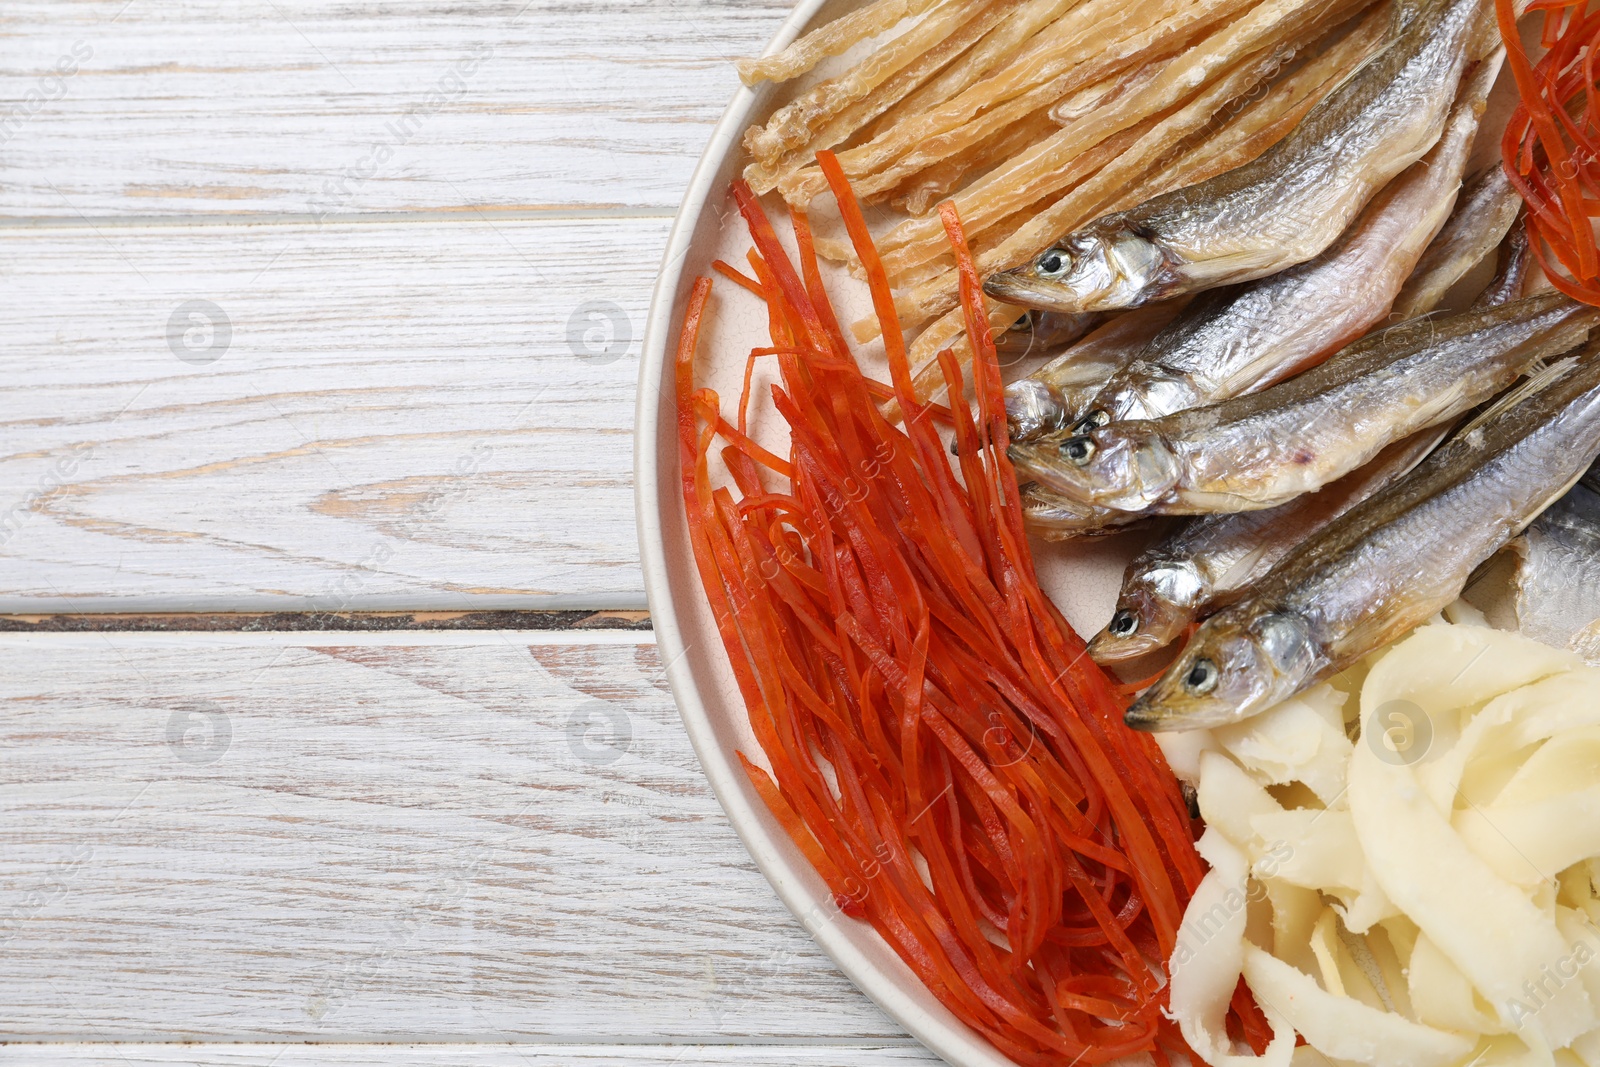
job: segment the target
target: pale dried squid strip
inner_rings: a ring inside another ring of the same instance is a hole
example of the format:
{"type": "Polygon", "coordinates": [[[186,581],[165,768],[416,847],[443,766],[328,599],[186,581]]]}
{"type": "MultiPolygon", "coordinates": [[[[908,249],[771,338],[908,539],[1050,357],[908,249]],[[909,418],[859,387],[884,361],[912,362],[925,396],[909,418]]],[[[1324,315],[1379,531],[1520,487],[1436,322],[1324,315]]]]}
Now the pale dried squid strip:
{"type": "MultiPolygon", "coordinates": [[[[895,186],[904,179],[1085,86],[1091,85],[1137,63],[1147,63],[1184,47],[1192,36],[1235,13],[1246,0],[1088,0],[1056,23],[1018,59],[930,113],[908,119],[869,142],[840,154],[840,162],[859,196],[869,196],[895,186]]],[[[803,205],[827,187],[818,169],[812,166],[779,187],[791,205],[803,205]]]]}
{"type": "MultiPolygon", "coordinates": [[[[1413,767],[1381,760],[1377,745],[1363,744],[1356,746],[1350,769],[1349,803],[1365,858],[1382,890],[1475,986],[1508,1026],[1532,1028],[1550,1048],[1560,1048],[1590,1028],[1594,1010],[1582,986],[1570,982],[1554,990],[1534,1017],[1514,1019],[1512,1008],[1525,997],[1524,984],[1541,980],[1541,968],[1571,952],[1552,919],[1468,847],[1420,785],[1413,767]],[[1436,892],[1441,884],[1452,887],[1449,893],[1436,892]]],[[[1384,660],[1375,667],[1362,691],[1363,722],[1402,693],[1414,693],[1438,707],[1438,695],[1416,692],[1414,658],[1384,660]],[[1401,664],[1413,665],[1407,676],[1390,678],[1405,669],[1401,664]]]]}
{"type": "Polygon", "coordinates": [[[1196,846],[1211,868],[1195,891],[1181,927],[1171,967],[1170,1005],[1186,1042],[1207,1063],[1215,1067],[1288,1067],[1295,1047],[1294,1031],[1278,1008],[1267,1001],[1260,1005],[1273,1031],[1272,1038],[1262,1057],[1235,1054],[1225,1026],[1225,1016],[1246,961],[1248,874],[1246,859],[1239,849],[1213,829],[1208,829],[1196,846]]]}
{"type": "Polygon", "coordinates": [[[887,31],[906,19],[922,14],[941,0],[875,0],[877,1],[834,20],[800,38],[775,55],[754,59],[741,59],[734,63],[742,81],[750,87],[762,81],[786,81],[808,72],[825,59],[842,54],[858,43],[887,31]]]}
{"type": "MultiPolygon", "coordinates": [[[[948,77],[957,77],[974,68],[967,63],[976,46],[1017,16],[1010,9],[1010,0],[990,0],[989,4],[940,41],[925,50],[909,64],[834,115],[804,141],[778,155],[750,163],[743,176],[756,192],[765,194],[792,175],[814,162],[817,152],[841,144],[875,123],[890,120],[913,98],[923,98],[924,91],[941,93],[948,77]]],[[[972,76],[981,74],[980,66],[972,76]]]]}
{"type": "Polygon", "coordinates": [[[817,130],[850,105],[859,100],[969,20],[992,5],[982,0],[953,0],[890,41],[844,75],[819,84],[773,114],[765,127],[754,126],[747,132],[744,145],[758,163],[774,166],[784,153],[806,144],[817,130]]]}
{"type": "Polygon", "coordinates": [[[1467,1060],[1476,1043],[1458,1035],[1413,1022],[1398,1014],[1374,1008],[1355,999],[1327,991],[1314,978],[1282,962],[1248,942],[1244,946],[1243,974],[1259,1001],[1277,1007],[1312,1046],[1337,1060],[1351,1060],[1383,1067],[1444,1067],[1467,1060]]]}

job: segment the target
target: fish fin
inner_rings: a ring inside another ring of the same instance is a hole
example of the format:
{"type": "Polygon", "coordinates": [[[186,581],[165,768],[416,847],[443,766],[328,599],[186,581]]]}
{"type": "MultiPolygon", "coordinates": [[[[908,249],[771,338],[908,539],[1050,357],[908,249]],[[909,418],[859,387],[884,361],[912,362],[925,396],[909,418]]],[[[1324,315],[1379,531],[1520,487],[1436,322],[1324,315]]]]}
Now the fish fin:
{"type": "Polygon", "coordinates": [[[1537,361],[1529,367],[1528,376],[1487,405],[1474,417],[1457,431],[1456,437],[1463,437],[1524,400],[1543,390],[1573,371],[1578,365],[1579,357],[1571,356],[1559,360],[1547,366],[1541,365],[1543,361],[1537,361]]]}

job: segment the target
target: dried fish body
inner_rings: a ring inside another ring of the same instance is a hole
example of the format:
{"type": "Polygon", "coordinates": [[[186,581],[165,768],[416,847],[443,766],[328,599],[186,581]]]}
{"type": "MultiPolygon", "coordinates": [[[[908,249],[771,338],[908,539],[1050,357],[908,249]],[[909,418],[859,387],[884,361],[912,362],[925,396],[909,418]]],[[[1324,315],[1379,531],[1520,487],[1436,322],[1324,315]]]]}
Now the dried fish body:
{"type": "Polygon", "coordinates": [[[1394,314],[1399,319],[1411,318],[1434,308],[1449,289],[1501,242],[1517,217],[1522,203],[1498,162],[1475,175],[1464,185],[1450,218],[1416,265],[1414,273],[1394,302],[1394,314]]]}
{"type": "Polygon", "coordinates": [[[1308,541],[1253,588],[1248,597],[1208,618],[1164,676],[1128,710],[1127,723],[1141,729],[1176,730],[1212,726],[1247,718],[1336,673],[1436,614],[1459,596],[1473,571],[1571,488],[1600,450],[1600,346],[1591,346],[1577,359],[1564,361],[1514,393],[1432,455],[1407,477],[1364,502],[1308,541]]]}
{"type": "Polygon", "coordinates": [[[1413,469],[1440,442],[1445,430],[1426,431],[1389,447],[1368,465],[1325,488],[1269,510],[1199,516],[1145,550],[1128,565],[1112,622],[1089,643],[1090,655],[1101,663],[1121,662],[1149,654],[1179,639],[1190,624],[1255,583],[1311,536],[1360,503],[1413,469]]]}
{"type": "Polygon", "coordinates": [[[1199,185],[1170,193],[1105,217],[1067,235],[1027,266],[990,276],[985,287],[992,297],[1027,306],[1068,312],[1130,307],[1179,294],[1255,279],[1308,260],[1329,246],[1375,193],[1437,143],[1462,72],[1487,10],[1482,0],[1430,0],[1408,21],[1398,23],[1394,39],[1315,109],[1288,136],[1255,161],[1199,185]]]}
{"type": "MultiPolygon", "coordinates": [[[[1132,359],[1181,312],[1179,304],[1158,305],[1117,316],[1029,376],[1011,383],[1004,390],[1012,442],[1033,440],[1064,430],[1113,376],[1132,359]]],[[[1028,315],[1048,323],[1060,323],[1068,318],[1050,313],[1032,312],[1028,315]]],[[[1015,357],[1008,350],[1018,342],[1014,340],[1000,344],[1002,360],[1015,357]]],[[[1016,336],[1011,330],[1003,338],[1016,336]]]]}
{"type": "Polygon", "coordinates": [[[1600,311],[1552,292],[1493,308],[1469,311],[1450,318],[1413,320],[1362,339],[1314,369],[1262,392],[1152,420],[1114,423],[1090,434],[1015,446],[1010,450],[1020,474],[1085,504],[1138,512],[1189,514],[1265,509],[1315,490],[1365,464],[1390,443],[1463,414],[1505,388],[1539,360],[1561,354],[1580,344],[1600,317],[1600,311]]]}
{"type": "Polygon", "coordinates": [[[1513,545],[1517,559],[1514,581],[1516,622],[1521,633],[1547,644],[1580,652],[1593,662],[1599,652],[1600,621],[1600,490],[1592,481],[1598,474],[1593,471],[1561,500],[1541,515],[1513,545]]]}
{"type": "Polygon", "coordinates": [[[1128,419],[1151,419],[1258,391],[1311,367],[1383,320],[1419,259],[1449,217],[1487,98],[1500,66],[1498,58],[1480,65],[1464,83],[1439,144],[1376,196],[1357,221],[1323,256],[1258,281],[1202,294],[1133,360],[1111,377],[1082,415],[1079,431],[1128,419]]]}

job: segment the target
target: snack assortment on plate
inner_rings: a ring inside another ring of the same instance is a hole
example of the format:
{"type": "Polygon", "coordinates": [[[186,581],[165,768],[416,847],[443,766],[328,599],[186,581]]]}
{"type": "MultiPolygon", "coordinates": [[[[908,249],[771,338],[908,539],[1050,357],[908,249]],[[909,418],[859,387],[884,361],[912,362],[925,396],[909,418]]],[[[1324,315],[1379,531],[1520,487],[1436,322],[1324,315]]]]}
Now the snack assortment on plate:
{"type": "Polygon", "coordinates": [[[869,922],[939,1001],[1016,1063],[1067,1065],[1142,1056],[1234,1067],[1328,1061],[1399,1067],[1600,1063],[1600,670],[1600,557],[1600,481],[1582,480],[1600,453],[1600,117],[1600,13],[1550,0],[872,0],[772,56],[740,65],[745,81],[809,79],[743,140],[749,159],[734,195],[754,245],[743,264],[716,263],[726,298],[759,301],[770,337],[747,353],[699,352],[700,323],[718,310],[709,277],[695,285],[676,362],[682,484],[695,560],[762,751],[742,754],[752,785],[831,890],[841,919],[869,922]],[[1065,622],[1034,573],[1043,541],[1119,535],[1135,550],[1108,625],[1086,644],[1065,622]],[[696,366],[717,358],[746,368],[736,408],[697,384],[696,366]],[[874,316],[842,322],[830,291],[865,284],[874,316]],[[1485,616],[1458,598],[1493,574],[1505,590],[1485,616]],[[752,399],[781,418],[786,452],[749,424],[752,399]],[[1544,25],[1530,56],[1517,22],[1531,8],[1544,25]],[[861,352],[887,359],[887,383],[864,372],[861,352]]]}

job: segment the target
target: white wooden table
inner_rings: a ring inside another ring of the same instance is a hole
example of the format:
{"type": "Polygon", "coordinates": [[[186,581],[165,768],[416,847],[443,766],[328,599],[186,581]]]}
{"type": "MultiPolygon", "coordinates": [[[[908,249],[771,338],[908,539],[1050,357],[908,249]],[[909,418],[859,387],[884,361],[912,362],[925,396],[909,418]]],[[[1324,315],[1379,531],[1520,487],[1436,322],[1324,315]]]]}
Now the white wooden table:
{"type": "Polygon", "coordinates": [[[833,970],[755,871],[709,793],[679,725],[646,624],[631,495],[633,393],[645,306],[673,213],[712,123],[736,85],[729,58],[758,51],[785,13],[787,0],[7,0],[0,17],[0,700],[0,1064],[904,1064],[932,1059],[833,970]]]}

